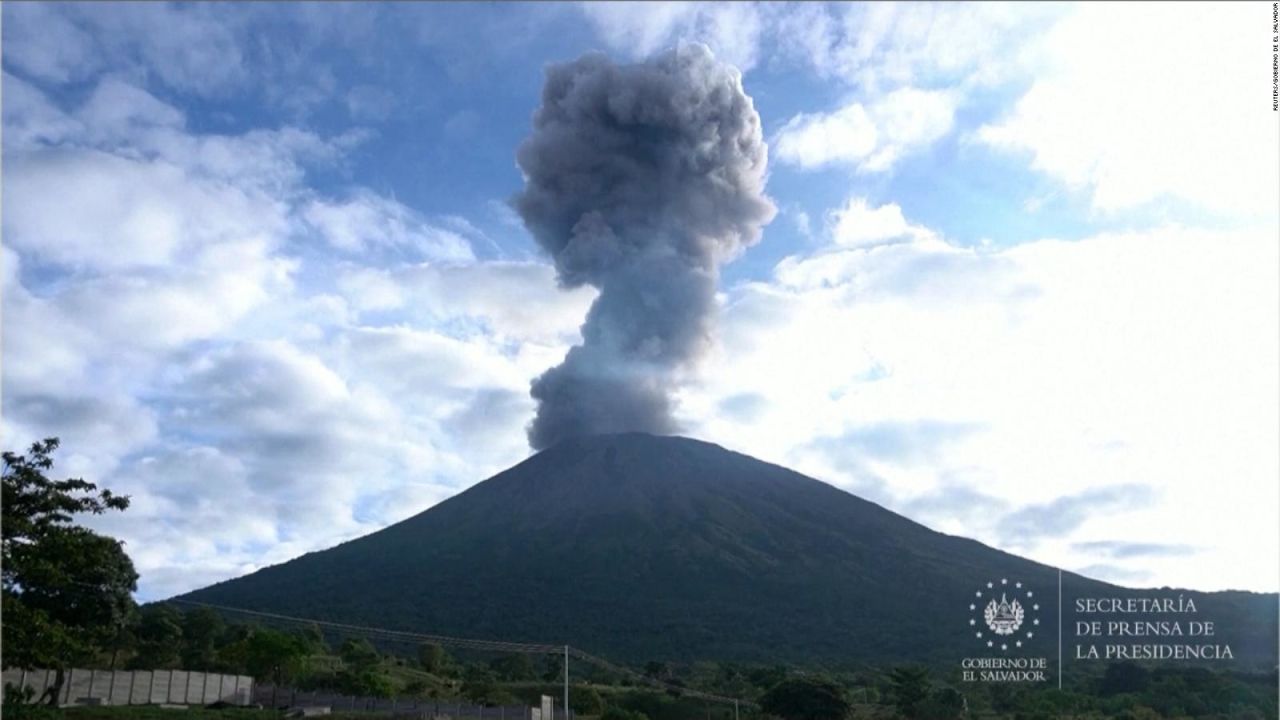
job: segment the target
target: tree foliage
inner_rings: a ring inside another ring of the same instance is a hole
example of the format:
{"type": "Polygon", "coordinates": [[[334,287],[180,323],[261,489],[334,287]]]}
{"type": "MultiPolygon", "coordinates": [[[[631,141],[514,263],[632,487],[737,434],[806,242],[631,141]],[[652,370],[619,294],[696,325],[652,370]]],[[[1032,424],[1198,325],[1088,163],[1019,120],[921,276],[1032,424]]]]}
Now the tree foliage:
{"type": "Polygon", "coordinates": [[[771,688],[760,698],[759,704],[766,713],[789,720],[839,720],[849,714],[851,706],[840,687],[830,680],[814,677],[797,677],[784,680],[771,688]]]}
{"type": "Polygon", "coordinates": [[[0,497],[0,559],[4,616],[3,639],[6,663],[14,666],[62,668],[85,659],[120,636],[135,606],[132,596],[138,577],[120,542],[75,524],[78,515],[127,509],[129,498],[120,496],[81,479],[52,480],[48,476],[60,441],[51,437],[33,444],[26,455],[4,451],[2,493],[0,497]]]}
{"type": "Polygon", "coordinates": [[[522,682],[535,679],[537,675],[536,669],[533,662],[528,655],[517,653],[503,656],[491,661],[490,667],[501,680],[515,682],[522,682]]]}
{"type": "Polygon", "coordinates": [[[343,661],[349,666],[355,669],[365,669],[377,664],[379,660],[379,653],[369,640],[364,638],[351,638],[344,641],[340,647],[339,654],[343,661]]]}
{"type": "Polygon", "coordinates": [[[436,643],[423,643],[418,650],[419,665],[427,672],[435,674],[441,674],[445,672],[451,661],[448,654],[442,646],[436,643]]]}
{"type": "Polygon", "coordinates": [[[182,650],[181,655],[183,667],[188,670],[208,671],[216,670],[219,666],[217,654],[218,646],[227,628],[220,614],[210,608],[199,607],[186,612],[181,619],[182,650]]]}
{"type": "Polygon", "coordinates": [[[134,634],[137,640],[136,653],[129,663],[131,669],[147,670],[160,669],[177,669],[183,666],[183,616],[171,606],[163,605],[149,605],[142,609],[134,634]]]}
{"type": "Polygon", "coordinates": [[[907,717],[914,717],[918,714],[919,706],[929,697],[930,689],[929,671],[924,667],[913,665],[892,668],[887,675],[890,682],[893,703],[900,713],[907,717]]]}
{"type": "Polygon", "coordinates": [[[287,682],[295,677],[308,650],[305,640],[300,636],[266,628],[256,628],[247,640],[245,650],[245,669],[259,680],[269,679],[278,685],[287,682]]]}

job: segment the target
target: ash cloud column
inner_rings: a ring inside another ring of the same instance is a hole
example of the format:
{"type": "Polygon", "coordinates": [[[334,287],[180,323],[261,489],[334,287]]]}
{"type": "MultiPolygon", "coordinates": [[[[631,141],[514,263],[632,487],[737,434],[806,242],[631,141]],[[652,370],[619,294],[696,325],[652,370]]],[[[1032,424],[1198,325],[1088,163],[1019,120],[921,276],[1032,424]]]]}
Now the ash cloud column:
{"type": "Polygon", "coordinates": [[[600,292],[582,327],[583,343],[570,349],[564,361],[535,380],[530,391],[539,406],[528,433],[531,446],[539,450],[572,436],[625,431],[676,433],[671,393],[710,348],[715,322],[715,291],[720,266],[760,239],[761,229],[777,212],[764,190],[768,156],[759,118],[735,68],[717,61],[704,45],[683,45],[642,63],[619,65],[599,53],[549,68],[540,105],[533,118],[533,130],[516,154],[527,184],[513,203],[533,237],[552,257],[562,287],[595,286],[600,292]]]}

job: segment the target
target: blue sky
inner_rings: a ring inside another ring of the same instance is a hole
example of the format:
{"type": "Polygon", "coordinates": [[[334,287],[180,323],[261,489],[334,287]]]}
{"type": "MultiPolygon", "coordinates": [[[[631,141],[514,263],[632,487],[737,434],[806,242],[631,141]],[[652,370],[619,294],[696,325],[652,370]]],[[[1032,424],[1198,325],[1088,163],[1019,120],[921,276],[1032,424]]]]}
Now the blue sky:
{"type": "Polygon", "coordinates": [[[4,434],[9,448],[52,433],[64,439],[61,467],[135,496],[128,514],[93,521],[124,539],[142,574],[140,596],[162,597],[334,544],[417,512],[527,455],[528,382],[564,357],[594,293],[564,290],[507,202],[523,185],[514,150],[528,134],[546,66],[596,50],[628,63],[682,43],[699,42],[741,70],[771,149],[767,191],[780,210],[760,242],[722,270],[717,349],[678,393],[685,432],[806,471],[934,526],[1118,582],[1276,590],[1276,535],[1277,309],[1277,117],[1251,77],[1268,67],[1268,7],[894,4],[70,4],[3,7],[4,253],[4,434]]]}

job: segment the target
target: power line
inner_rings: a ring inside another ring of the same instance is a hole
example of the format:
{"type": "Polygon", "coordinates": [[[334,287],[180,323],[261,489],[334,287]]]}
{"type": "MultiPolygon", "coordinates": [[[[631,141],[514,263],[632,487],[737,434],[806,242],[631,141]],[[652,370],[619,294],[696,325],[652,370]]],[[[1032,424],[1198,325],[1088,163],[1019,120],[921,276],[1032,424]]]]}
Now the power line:
{"type": "Polygon", "coordinates": [[[416,642],[431,642],[445,646],[482,650],[534,654],[555,654],[563,651],[563,645],[520,643],[455,637],[395,630],[312,619],[187,600],[174,599],[166,601],[258,617],[305,626],[314,625],[386,639],[399,639],[416,642]]]}
{"type": "Polygon", "coordinates": [[[754,703],[698,690],[671,683],[639,673],[626,667],[616,665],[602,658],[590,654],[570,646],[569,651],[571,656],[610,671],[625,675],[642,682],[693,697],[732,705],[740,703],[750,706],[754,703]]]}
{"type": "Polygon", "coordinates": [[[692,697],[732,705],[755,706],[752,702],[701,691],[655,678],[618,665],[574,647],[565,645],[510,642],[448,636],[396,630],[313,619],[188,600],[173,599],[165,601],[272,620],[300,626],[318,626],[379,639],[419,643],[430,642],[444,646],[487,651],[546,655],[557,655],[562,653],[592,665],[633,679],[651,686],[692,697]]]}

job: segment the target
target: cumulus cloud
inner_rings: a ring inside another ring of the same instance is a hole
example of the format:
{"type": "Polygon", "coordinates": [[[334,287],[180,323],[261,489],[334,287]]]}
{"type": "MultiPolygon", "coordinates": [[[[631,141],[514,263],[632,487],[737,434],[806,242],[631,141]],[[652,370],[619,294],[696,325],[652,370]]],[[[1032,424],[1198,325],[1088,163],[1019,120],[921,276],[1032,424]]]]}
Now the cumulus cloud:
{"type": "Polygon", "coordinates": [[[63,82],[86,79],[107,67],[122,67],[139,76],[153,73],[170,87],[196,92],[219,92],[248,78],[236,20],[205,7],[158,4],[154,5],[121,5],[108,14],[73,5],[58,7],[35,6],[15,8],[5,12],[6,61],[13,62],[29,74],[44,80],[63,82]]]}
{"type": "Polygon", "coordinates": [[[1000,546],[1014,541],[1033,558],[1071,568],[1099,562],[1098,551],[1074,546],[1099,538],[1167,537],[1173,522],[1181,542],[1202,549],[1195,564],[1173,554],[1107,558],[1114,565],[1140,564],[1164,582],[1196,587],[1264,587],[1280,549],[1255,539],[1278,521],[1274,435],[1280,428],[1274,397],[1280,390],[1274,369],[1280,361],[1280,249],[1267,231],[1158,227],[1139,232],[1105,233],[1075,241],[1040,239],[1005,248],[957,246],[891,208],[854,198],[840,207],[865,223],[855,244],[830,243],[780,262],[769,280],[744,282],[724,292],[720,344],[697,384],[681,393],[681,415],[692,433],[843,485],[940,529],[1000,546]],[[748,387],[757,413],[749,424],[719,411],[748,387]],[[1081,493],[1081,488],[1149,488],[1158,505],[1145,504],[1136,492],[1121,498],[1081,493]],[[906,429],[967,427],[937,443],[906,429]],[[1033,532],[1041,526],[1057,528],[1057,535],[1033,532]],[[1196,508],[1193,514],[1172,513],[1170,508],[1196,508]]]}
{"type": "Polygon", "coordinates": [[[598,2],[582,3],[581,9],[611,50],[640,60],[682,41],[702,43],[710,47],[716,56],[744,71],[750,70],[757,62],[762,38],[767,25],[766,13],[759,5],[752,3],[729,3],[719,4],[677,1],[658,4],[637,4],[629,2],[598,2]]]}
{"type": "Polygon", "coordinates": [[[998,84],[1026,72],[1020,67],[1026,51],[1040,31],[1069,10],[1061,6],[1002,3],[961,4],[955,3],[807,3],[789,7],[775,21],[780,54],[800,60],[824,77],[847,83],[870,95],[881,94],[895,87],[917,85],[958,87],[966,90],[998,84]]]}
{"type": "Polygon", "coordinates": [[[431,223],[419,214],[393,200],[365,191],[341,201],[312,200],[302,211],[303,218],[332,246],[345,252],[369,254],[374,251],[396,251],[409,260],[465,261],[473,259],[471,247],[466,238],[451,230],[431,223]]]}
{"type": "Polygon", "coordinates": [[[792,164],[804,169],[815,169],[830,165],[847,165],[864,172],[881,172],[890,169],[901,157],[928,146],[949,132],[954,122],[956,97],[950,92],[901,87],[868,104],[853,102],[829,113],[801,113],[790,119],[779,131],[776,140],[777,157],[782,162],[792,164]]]}
{"type": "Polygon", "coordinates": [[[1143,569],[1130,568],[1104,563],[1095,563],[1079,567],[1074,571],[1084,576],[1123,585],[1135,586],[1146,581],[1151,577],[1152,573],[1143,569]]]}
{"type": "Polygon", "coordinates": [[[1030,158],[1033,167],[1089,194],[1096,209],[1110,212],[1169,197],[1219,213],[1243,213],[1274,221],[1275,199],[1280,193],[1273,161],[1280,149],[1270,108],[1261,103],[1245,69],[1269,63],[1267,47],[1240,41],[1240,31],[1257,22],[1255,10],[1246,5],[1210,6],[1186,4],[1153,14],[1136,5],[1080,6],[1054,26],[1038,44],[1044,56],[1036,64],[1040,71],[1036,80],[1008,114],[977,130],[976,137],[994,148],[1030,158]]]}
{"type": "Polygon", "coordinates": [[[1056,499],[1051,502],[1024,507],[1003,517],[997,529],[1006,547],[1017,548],[1033,547],[1040,538],[1063,536],[1077,529],[1092,517],[1130,509],[1153,502],[1155,495],[1149,486],[1136,484],[1122,484],[1096,488],[1056,499]]]}
{"type": "Polygon", "coordinates": [[[403,311],[407,319],[423,326],[446,324],[467,327],[470,331],[491,333],[504,342],[518,343],[517,352],[525,352],[542,347],[558,346],[580,339],[579,327],[597,293],[594,288],[556,289],[555,269],[544,262],[495,260],[481,263],[416,263],[384,268],[357,268],[344,273],[339,280],[340,291],[347,301],[358,308],[375,310],[395,307],[403,311]]]}
{"type": "Polygon", "coordinates": [[[128,513],[89,520],[124,540],[141,572],[142,597],[157,598],[251,570],[364,533],[415,512],[526,455],[521,433],[530,411],[527,381],[565,351],[595,293],[558,291],[551,266],[529,262],[477,262],[470,246],[484,235],[460,217],[431,218],[366,189],[321,195],[304,183],[309,168],[339,161],[359,137],[323,137],[291,127],[224,135],[193,132],[181,113],[137,84],[110,75],[74,105],[61,105],[30,84],[6,74],[3,261],[5,437],[12,448],[51,434],[65,439],[58,468],[134,496],[128,513]]]}
{"type": "Polygon", "coordinates": [[[926,240],[932,235],[927,228],[908,223],[900,207],[895,202],[872,207],[865,198],[853,197],[844,206],[830,213],[832,223],[831,238],[837,245],[850,247],[867,246],[895,240],[926,240]]]}
{"type": "Polygon", "coordinates": [[[1103,557],[1120,559],[1139,558],[1153,556],[1184,556],[1193,554],[1197,552],[1197,548],[1191,545],[1174,543],[1138,542],[1106,540],[1108,541],[1093,541],[1074,543],[1072,549],[1083,554],[1099,555],[1103,557]]]}

